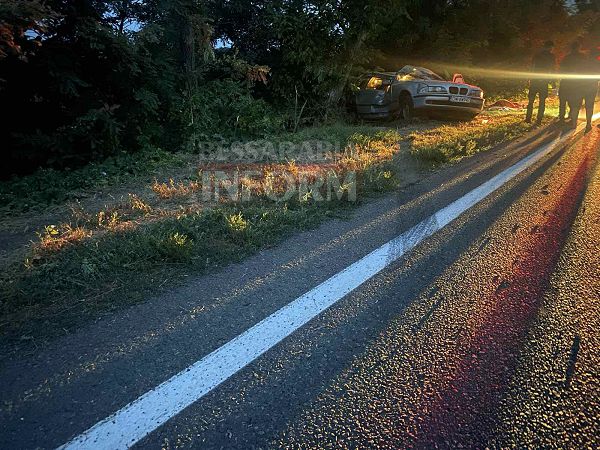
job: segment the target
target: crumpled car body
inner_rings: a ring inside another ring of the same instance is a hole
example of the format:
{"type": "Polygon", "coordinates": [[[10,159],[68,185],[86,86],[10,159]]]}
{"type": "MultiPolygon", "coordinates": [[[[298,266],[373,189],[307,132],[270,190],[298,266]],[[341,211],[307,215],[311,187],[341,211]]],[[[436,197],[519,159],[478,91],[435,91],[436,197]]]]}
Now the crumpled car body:
{"type": "Polygon", "coordinates": [[[404,119],[409,119],[416,115],[436,116],[441,115],[469,119],[473,118],[481,112],[484,106],[484,93],[481,88],[466,83],[460,74],[455,74],[453,81],[448,81],[426,68],[410,66],[404,66],[401,70],[394,72],[372,72],[363,77],[354,92],[349,105],[359,118],[370,119],[397,117],[404,119]]]}

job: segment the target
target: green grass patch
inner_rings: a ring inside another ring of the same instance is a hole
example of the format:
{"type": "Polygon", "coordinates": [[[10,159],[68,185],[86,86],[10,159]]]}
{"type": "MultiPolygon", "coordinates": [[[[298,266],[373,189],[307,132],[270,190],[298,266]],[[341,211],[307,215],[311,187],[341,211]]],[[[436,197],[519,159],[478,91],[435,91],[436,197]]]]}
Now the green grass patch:
{"type": "MultiPolygon", "coordinates": [[[[91,163],[83,167],[71,170],[40,169],[33,174],[0,182],[0,212],[12,215],[30,211],[39,211],[53,205],[61,204],[67,201],[77,199],[82,192],[131,182],[138,178],[162,172],[166,169],[180,166],[189,162],[190,154],[174,153],[156,149],[133,154],[125,152],[98,163],[91,163]]],[[[354,139],[363,140],[367,137],[373,137],[386,129],[375,126],[356,126],[340,123],[330,125],[303,129],[296,133],[285,133],[268,138],[268,142],[275,144],[286,142],[299,144],[314,141],[327,142],[335,149],[342,149],[354,139]]]]}
{"type": "Polygon", "coordinates": [[[67,245],[58,252],[32,251],[24,264],[14,265],[1,276],[2,296],[2,337],[11,340],[26,336],[48,335],[52,331],[68,329],[80,322],[111,309],[143,300],[149,293],[154,292],[167,280],[169,286],[186,274],[200,274],[242,259],[258,250],[275,244],[293,232],[314,227],[324,219],[343,212],[352,205],[345,201],[316,203],[292,201],[282,204],[267,202],[224,206],[176,218],[170,218],[131,229],[105,233],[95,238],[67,245]]]}
{"type": "Polygon", "coordinates": [[[353,136],[373,136],[378,133],[384,131],[388,131],[387,127],[372,125],[354,125],[342,123],[333,124],[315,127],[304,128],[295,133],[284,133],[273,138],[277,141],[285,142],[286,141],[298,143],[314,140],[319,140],[334,143],[339,143],[343,146],[350,141],[353,136]]]}
{"type": "Polygon", "coordinates": [[[424,132],[414,133],[409,136],[410,142],[410,151],[414,156],[427,163],[435,165],[455,161],[482,151],[486,151],[494,146],[522,135],[532,129],[532,125],[524,122],[522,113],[498,114],[489,113],[472,122],[468,122],[444,125],[437,129],[424,132]]]}
{"type": "MultiPolygon", "coordinates": [[[[4,300],[1,305],[2,316],[1,323],[3,339],[13,341],[23,336],[45,336],[64,329],[69,329],[108,310],[143,300],[163,286],[173,287],[174,283],[185,275],[200,274],[242,259],[261,249],[274,245],[293,232],[313,228],[328,217],[345,215],[356,203],[333,195],[331,201],[317,201],[310,196],[302,197],[298,194],[287,201],[277,202],[260,197],[250,202],[221,205],[195,212],[161,218],[139,224],[135,221],[117,225],[90,228],[85,224],[46,227],[38,243],[31,248],[24,263],[12,264],[0,277],[0,291],[4,300]]],[[[399,135],[393,130],[373,129],[371,134],[345,133],[345,139],[354,143],[352,154],[340,156],[345,171],[356,169],[358,198],[390,191],[398,185],[390,155],[397,151],[399,135]]]]}
{"type": "Polygon", "coordinates": [[[0,182],[0,210],[8,214],[20,213],[32,210],[41,210],[51,205],[59,204],[76,198],[81,192],[129,182],[138,177],[150,174],[158,170],[179,165],[184,161],[184,156],[156,149],[156,150],[132,154],[124,152],[117,156],[111,157],[100,163],[91,163],[81,168],[70,170],[41,169],[30,175],[0,182]]]}

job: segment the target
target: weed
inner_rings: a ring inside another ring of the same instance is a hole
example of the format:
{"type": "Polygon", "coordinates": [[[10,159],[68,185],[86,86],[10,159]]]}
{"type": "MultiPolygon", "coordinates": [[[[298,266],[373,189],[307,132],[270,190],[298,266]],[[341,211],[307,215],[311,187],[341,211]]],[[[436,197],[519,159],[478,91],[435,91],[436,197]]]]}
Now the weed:
{"type": "Polygon", "coordinates": [[[244,218],[241,212],[231,215],[227,217],[227,222],[230,229],[234,232],[238,233],[242,232],[246,230],[248,226],[248,222],[244,218]]]}
{"type": "Polygon", "coordinates": [[[146,214],[152,212],[152,208],[149,204],[145,202],[135,194],[129,194],[129,196],[131,207],[134,211],[140,211],[146,214]]]}
{"type": "Polygon", "coordinates": [[[156,179],[151,187],[153,191],[157,194],[159,198],[164,199],[168,199],[176,197],[180,197],[188,195],[191,193],[197,192],[200,186],[198,182],[194,181],[187,183],[179,182],[177,183],[171,178],[168,183],[159,183],[156,179]]]}
{"type": "Polygon", "coordinates": [[[175,232],[167,235],[166,237],[158,241],[158,251],[168,260],[176,261],[178,262],[189,261],[192,255],[193,247],[193,240],[191,239],[185,234],[179,232],[175,232]]]}
{"type": "MultiPolygon", "coordinates": [[[[91,232],[82,227],[73,227],[67,223],[59,226],[53,225],[49,225],[45,227],[43,232],[38,234],[39,240],[38,248],[44,252],[44,253],[57,251],[63,248],[68,244],[72,244],[80,241],[90,236],[91,232]]],[[[26,260],[26,265],[30,265],[32,260],[26,260]]]]}

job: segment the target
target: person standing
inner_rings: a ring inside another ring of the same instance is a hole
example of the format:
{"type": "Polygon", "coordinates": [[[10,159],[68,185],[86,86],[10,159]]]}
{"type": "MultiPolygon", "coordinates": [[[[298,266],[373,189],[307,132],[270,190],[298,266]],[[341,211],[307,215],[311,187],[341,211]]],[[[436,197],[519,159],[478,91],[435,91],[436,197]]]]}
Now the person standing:
{"type": "Polygon", "coordinates": [[[555,65],[555,59],[551,51],[554,45],[552,41],[547,41],[540,52],[534,56],[532,64],[532,71],[535,75],[530,81],[528,97],[528,103],[526,117],[526,122],[531,123],[532,119],[534,103],[537,96],[539,95],[539,104],[536,122],[539,126],[543,119],[545,111],[545,103],[548,96],[548,86],[551,81],[543,76],[546,74],[554,73],[555,65]]]}
{"type": "Polygon", "coordinates": [[[572,128],[576,127],[580,109],[584,100],[585,81],[576,76],[586,71],[586,67],[588,64],[586,56],[581,52],[581,41],[575,41],[571,46],[571,51],[563,60],[561,66],[561,72],[574,77],[566,80],[568,84],[567,101],[570,110],[569,117],[569,123],[572,128]]]}
{"type": "Polygon", "coordinates": [[[598,90],[598,84],[600,77],[600,61],[593,55],[589,55],[585,58],[585,62],[582,66],[583,70],[582,72],[587,75],[598,75],[598,77],[582,79],[582,95],[585,102],[586,118],[586,124],[585,133],[592,131],[592,119],[594,112],[594,105],[598,90]]]}
{"type": "MultiPolygon", "coordinates": [[[[571,114],[566,114],[567,104],[571,109],[573,106],[573,92],[575,83],[573,79],[564,76],[560,81],[559,94],[559,114],[558,119],[562,122],[567,119],[570,118],[571,114]]],[[[561,60],[559,73],[567,75],[572,75],[576,73],[577,59],[577,54],[580,48],[578,41],[571,44],[569,53],[561,60]]]]}
{"type": "Polygon", "coordinates": [[[566,65],[569,72],[580,76],[572,81],[572,102],[570,114],[571,127],[576,128],[579,113],[583,103],[585,102],[586,118],[586,125],[585,132],[588,133],[592,128],[592,120],[595,100],[598,89],[598,83],[600,76],[600,68],[598,68],[598,60],[591,55],[582,52],[580,43],[578,41],[575,45],[577,46],[576,50],[566,57],[564,65],[566,65]],[[592,75],[598,75],[598,78],[592,75]]]}

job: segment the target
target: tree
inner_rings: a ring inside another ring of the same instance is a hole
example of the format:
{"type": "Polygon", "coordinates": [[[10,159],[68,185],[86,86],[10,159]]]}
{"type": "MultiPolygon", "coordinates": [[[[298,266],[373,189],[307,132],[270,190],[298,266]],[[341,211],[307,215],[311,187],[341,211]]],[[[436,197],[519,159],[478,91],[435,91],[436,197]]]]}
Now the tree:
{"type": "Polygon", "coordinates": [[[336,109],[350,79],[367,68],[378,66],[395,69],[416,60],[489,66],[526,67],[530,57],[546,39],[553,39],[563,48],[580,35],[593,43],[598,39],[599,21],[598,0],[580,0],[570,7],[561,0],[505,0],[496,3],[485,0],[0,0],[0,101],[8,115],[0,124],[5,155],[2,175],[33,170],[39,166],[69,167],[123,151],[132,151],[159,146],[175,151],[188,146],[197,138],[261,136],[278,130],[284,123],[292,130],[302,123],[318,122],[336,109]]]}
{"type": "Polygon", "coordinates": [[[39,37],[45,30],[43,19],[55,16],[53,11],[39,0],[19,1],[21,0],[4,0],[0,5],[0,59],[7,57],[9,55],[16,56],[20,58],[26,58],[28,54],[33,53],[40,45],[39,37]]]}

